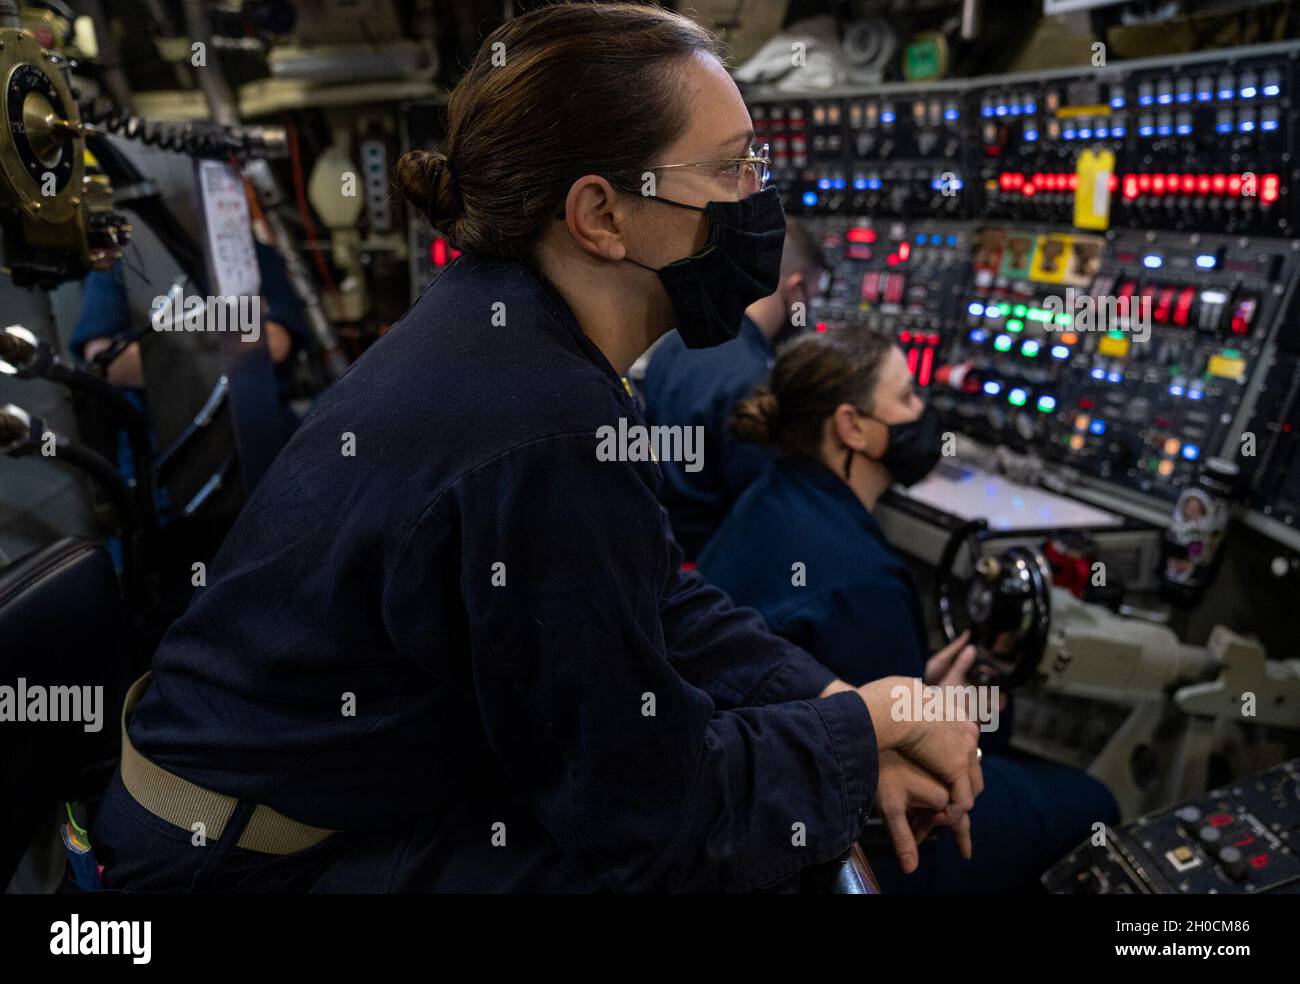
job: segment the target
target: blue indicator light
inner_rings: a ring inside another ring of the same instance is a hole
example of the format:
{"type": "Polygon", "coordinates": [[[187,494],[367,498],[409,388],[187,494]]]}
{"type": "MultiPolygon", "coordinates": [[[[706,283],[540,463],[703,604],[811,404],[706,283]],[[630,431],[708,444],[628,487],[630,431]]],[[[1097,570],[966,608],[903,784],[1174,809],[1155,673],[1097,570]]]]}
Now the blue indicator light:
{"type": "Polygon", "coordinates": [[[1197,101],[1208,101],[1212,99],[1213,95],[1212,91],[1206,90],[1201,90],[1196,93],[1197,101]]]}
{"type": "Polygon", "coordinates": [[[1036,112],[1036,103],[1030,102],[1024,105],[1024,111],[1027,115],[1036,112]]]}
{"type": "Polygon", "coordinates": [[[835,178],[833,181],[833,187],[841,190],[846,187],[846,182],[844,178],[835,178]]]}
{"type": "Polygon", "coordinates": [[[1031,339],[1026,341],[1022,344],[1021,353],[1027,357],[1035,357],[1038,353],[1040,349],[1040,344],[1036,341],[1031,339]]]}
{"type": "Polygon", "coordinates": [[[959,117],[959,113],[957,109],[947,109],[944,113],[944,119],[948,121],[956,121],[959,117]]]}
{"type": "Polygon", "coordinates": [[[1076,134],[1076,130],[1072,128],[1067,128],[1062,131],[1062,137],[1066,140],[1071,140],[1075,138],[1076,134]]]}
{"type": "Polygon", "coordinates": [[[984,305],[977,301],[972,301],[968,306],[968,311],[971,316],[975,317],[979,317],[983,315],[985,311],[984,305]]]}
{"type": "Polygon", "coordinates": [[[1203,397],[1203,392],[1198,389],[1190,389],[1187,393],[1187,397],[1192,400],[1201,400],[1203,397]]]}
{"type": "Polygon", "coordinates": [[[1038,138],[1038,132],[1032,129],[1024,131],[1024,140],[1028,142],[1035,142],[1038,138]]]}
{"type": "Polygon", "coordinates": [[[1102,368],[1098,367],[1092,369],[1090,375],[1095,379],[1100,380],[1105,379],[1106,373],[1102,368]]]}
{"type": "Polygon", "coordinates": [[[883,111],[880,116],[881,121],[886,124],[893,123],[896,118],[896,114],[892,111],[883,111]]]}
{"type": "Polygon", "coordinates": [[[1191,124],[1187,123],[1177,124],[1176,131],[1179,135],[1187,136],[1191,134],[1193,128],[1191,124]]]}
{"type": "Polygon", "coordinates": [[[1126,127],[1122,126],[1116,126],[1111,129],[1111,136],[1115,138],[1122,138],[1126,133],[1126,127]]]}
{"type": "Polygon", "coordinates": [[[1172,131],[1172,127],[1167,124],[1163,124],[1157,127],[1157,134],[1161,136],[1166,136],[1170,135],[1172,131]]]}
{"type": "Polygon", "coordinates": [[[1109,129],[1105,127],[1099,127],[1096,131],[1097,138],[1102,139],[1106,138],[1109,134],[1109,129]]]}
{"type": "Polygon", "coordinates": [[[1018,115],[1022,112],[1022,107],[1018,104],[1014,104],[1009,107],[1010,115],[1018,115]]]}
{"type": "Polygon", "coordinates": [[[946,238],[946,244],[949,246],[956,246],[958,243],[958,236],[955,234],[949,234],[946,238]]]}
{"type": "Polygon", "coordinates": [[[1154,135],[1154,127],[1150,125],[1143,125],[1139,127],[1139,135],[1145,137],[1149,137],[1154,135]]]}
{"type": "Polygon", "coordinates": [[[1261,129],[1265,131],[1273,131],[1278,129],[1278,121],[1274,119],[1263,120],[1261,124],[1261,129]]]}
{"type": "Polygon", "coordinates": [[[829,190],[832,186],[832,181],[828,178],[822,178],[817,181],[817,187],[822,190],[829,190]]]}
{"type": "Polygon", "coordinates": [[[1123,375],[1117,371],[1108,372],[1106,377],[1109,382],[1117,384],[1123,381],[1123,375]]]}
{"type": "Polygon", "coordinates": [[[1110,105],[1115,108],[1122,108],[1125,104],[1125,100],[1123,96],[1113,96],[1110,100],[1110,105]]]}
{"type": "Polygon", "coordinates": [[[1146,268],[1151,269],[1159,269],[1163,264],[1163,258],[1156,254],[1148,254],[1143,257],[1143,263],[1146,268]]]}
{"type": "Polygon", "coordinates": [[[981,115],[986,117],[990,117],[994,115],[993,107],[987,105],[982,107],[981,111],[981,115]]]}
{"type": "Polygon", "coordinates": [[[996,396],[1001,392],[1001,383],[991,380],[984,383],[983,390],[987,395],[996,396]]]}
{"type": "Polygon", "coordinates": [[[1104,434],[1106,430],[1106,426],[1105,422],[1099,419],[1093,419],[1089,425],[1089,431],[1095,435],[1099,435],[1104,434]]]}
{"type": "Polygon", "coordinates": [[[1269,84],[1264,87],[1263,92],[1264,96],[1277,96],[1280,92],[1280,86],[1276,84],[1269,84]]]}
{"type": "Polygon", "coordinates": [[[915,241],[917,245],[924,245],[928,242],[928,238],[926,234],[919,234],[915,237],[915,241]]]}
{"type": "Polygon", "coordinates": [[[1199,447],[1194,444],[1184,444],[1181,450],[1181,454],[1184,459],[1191,461],[1196,460],[1199,456],[1199,447]]]}
{"type": "Polygon", "coordinates": [[[1068,358],[1070,354],[1070,350],[1067,346],[1057,344],[1051,350],[1051,355],[1058,360],[1063,360],[1068,358]]]}
{"type": "Polygon", "coordinates": [[[863,178],[855,178],[853,182],[853,187],[857,190],[865,190],[867,187],[867,181],[863,178]]]}
{"type": "Polygon", "coordinates": [[[1183,92],[1179,92],[1177,96],[1177,101],[1180,103],[1187,103],[1192,101],[1192,93],[1188,90],[1183,92]]]}
{"type": "Polygon", "coordinates": [[[1239,125],[1239,130],[1242,132],[1252,132],[1256,125],[1254,120],[1242,120],[1239,125]]]}
{"type": "Polygon", "coordinates": [[[1201,254],[1196,257],[1196,267],[1203,269],[1214,269],[1217,264],[1217,259],[1215,255],[1211,254],[1201,254]]]}
{"type": "Polygon", "coordinates": [[[1175,397],[1180,397],[1184,395],[1184,387],[1177,384],[1175,384],[1168,387],[1168,392],[1175,397]]]}
{"type": "Polygon", "coordinates": [[[1082,128],[1079,132],[1080,139],[1088,140],[1092,138],[1093,132],[1090,128],[1082,128]]]}
{"type": "Polygon", "coordinates": [[[1253,86],[1242,87],[1239,93],[1241,98],[1246,99],[1254,98],[1257,94],[1257,89],[1253,86]]]}
{"type": "Polygon", "coordinates": [[[1139,105],[1146,106],[1153,104],[1153,97],[1149,94],[1144,94],[1139,96],[1139,105]]]}
{"type": "Polygon", "coordinates": [[[1018,387],[1011,390],[1008,395],[1008,399],[1013,405],[1020,406],[1026,402],[1028,395],[1024,389],[1018,387]]]}
{"type": "Polygon", "coordinates": [[[874,190],[879,190],[882,186],[882,180],[879,178],[870,178],[867,183],[869,189],[874,190]]]}
{"type": "Polygon", "coordinates": [[[971,341],[976,344],[981,344],[987,340],[987,333],[981,329],[973,329],[969,335],[971,341]]]}
{"type": "Polygon", "coordinates": [[[1230,133],[1232,130],[1232,123],[1228,121],[1216,123],[1216,132],[1223,134],[1230,133]]]}
{"type": "Polygon", "coordinates": [[[1048,395],[1039,396],[1037,403],[1037,408],[1042,412],[1051,412],[1056,408],[1057,402],[1054,396],[1048,395]]]}
{"type": "Polygon", "coordinates": [[[1007,115],[1008,109],[1007,105],[1000,105],[995,108],[995,115],[999,117],[1007,115]]]}
{"type": "Polygon", "coordinates": [[[1161,93],[1158,98],[1158,103],[1162,105],[1169,105],[1172,101],[1172,94],[1168,93],[1161,93]]]}
{"type": "Polygon", "coordinates": [[[806,206],[811,207],[817,205],[819,199],[817,194],[812,191],[805,191],[802,196],[802,203],[806,206]]]}
{"type": "Polygon", "coordinates": [[[1227,88],[1229,89],[1222,89],[1218,90],[1218,97],[1225,100],[1232,99],[1234,94],[1233,89],[1227,88]]]}

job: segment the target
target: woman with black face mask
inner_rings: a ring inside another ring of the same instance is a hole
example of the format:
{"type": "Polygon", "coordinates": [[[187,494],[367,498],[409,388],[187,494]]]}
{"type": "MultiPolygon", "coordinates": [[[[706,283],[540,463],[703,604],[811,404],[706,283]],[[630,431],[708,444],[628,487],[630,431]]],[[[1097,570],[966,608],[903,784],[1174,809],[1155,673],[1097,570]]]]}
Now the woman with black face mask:
{"type": "Polygon", "coordinates": [[[256,488],[188,610],[160,644],[151,675],[128,698],[123,763],[92,831],[106,886],[136,891],[673,890],[743,891],[771,885],[847,852],[872,806],[888,816],[905,865],[915,863],[908,814],[948,824],[968,846],[967,810],[983,786],[973,725],[892,720],[888,680],[854,689],[694,575],[685,575],[655,495],[662,479],[623,377],[634,359],[674,324],[690,345],[713,345],[736,334],[745,307],[775,289],[785,219],[741,96],[719,59],[715,39],[690,19],[645,4],[553,4],[519,16],[491,34],[449,100],[446,148],[407,154],[397,170],[403,192],[464,253],[321,400],[256,488]]]}
{"type": "MultiPolygon", "coordinates": [[[[731,421],[737,437],[776,447],[782,453],[774,466],[745,492],[699,557],[697,570],[739,604],[757,609],[773,631],[805,649],[851,685],[904,676],[947,687],[964,687],[976,653],[963,637],[927,659],[929,635],[919,597],[910,575],[871,513],[890,484],[912,485],[926,476],[940,460],[943,442],[935,413],[919,397],[902,351],[882,333],[847,329],[799,338],[779,353],[768,384],[737,405],[731,421]]],[[[983,735],[986,788],[971,813],[974,859],[960,859],[951,837],[942,831],[923,845],[919,871],[906,877],[888,857],[872,857],[883,890],[913,892],[988,892],[1035,887],[1036,876],[1093,832],[1092,824],[1117,822],[1118,810],[1108,789],[1079,771],[1010,753],[1003,709],[989,701],[986,720],[993,733],[983,735]]]]}

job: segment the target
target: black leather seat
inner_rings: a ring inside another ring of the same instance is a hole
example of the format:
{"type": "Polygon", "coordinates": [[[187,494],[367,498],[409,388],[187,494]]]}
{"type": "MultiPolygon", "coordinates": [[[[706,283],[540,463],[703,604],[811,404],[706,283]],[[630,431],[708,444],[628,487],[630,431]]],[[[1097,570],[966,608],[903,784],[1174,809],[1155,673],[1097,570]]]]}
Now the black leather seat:
{"type": "Polygon", "coordinates": [[[0,713],[7,713],[0,725],[0,889],[7,883],[39,825],[59,802],[96,796],[108,783],[118,750],[118,715],[128,679],[125,619],[112,560],[104,547],[80,538],[65,538],[0,570],[0,687],[11,688],[0,692],[0,713]],[[84,721],[63,722],[11,720],[7,715],[16,714],[22,680],[30,695],[32,688],[103,687],[98,709],[100,730],[87,732],[84,721]]]}

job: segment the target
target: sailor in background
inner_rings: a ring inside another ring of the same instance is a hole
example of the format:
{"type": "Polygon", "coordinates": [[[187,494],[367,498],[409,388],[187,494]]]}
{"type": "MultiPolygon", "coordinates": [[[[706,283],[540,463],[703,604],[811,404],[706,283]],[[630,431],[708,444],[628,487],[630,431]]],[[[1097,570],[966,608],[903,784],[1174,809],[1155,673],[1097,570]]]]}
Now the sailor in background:
{"type": "MultiPolygon", "coordinates": [[[[975,656],[974,647],[952,644],[928,660],[929,636],[917,589],[871,512],[880,496],[894,481],[908,486],[922,479],[940,459],[941,439],[935,412],[921,400],[901,350],[881,333],[853,328],[802,337],[785,348],[777,360],[770,381],[737,406],[733,420],[738,436],[782,451],[776,463],[745,492],[699,558],[697,570],[739,604],[758,609],[773,631],[807,650],[844,680],[857,685],[886,676],[922,677],[929,684],[963,686],[975,656]],[[791,576],[803,564],[804,578],[791,576]]],[[[1001,719],[998,730],[982,736],[987,787],[971,812],[974,860],[960,858],[943,830],[922,845],[920,870],[905,877],[890,857],[872,857],[883,890],[915,892],[1006,891],[1036,887],[1036,877],[1092,832],[1092,824],[1118,822],[1118,808],[1107,788],[1080,771],[1011,752],[1009,719],[1001,719]]]]}

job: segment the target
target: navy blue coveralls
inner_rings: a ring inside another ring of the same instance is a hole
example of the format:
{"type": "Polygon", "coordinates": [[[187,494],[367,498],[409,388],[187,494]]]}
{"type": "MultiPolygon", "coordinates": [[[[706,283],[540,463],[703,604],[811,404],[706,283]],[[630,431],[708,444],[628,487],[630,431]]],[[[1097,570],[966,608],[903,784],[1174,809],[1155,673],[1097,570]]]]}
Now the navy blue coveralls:
{"type": "Polygon", "coordinates": [[[773,345],[747,315],[736,338],[715,348],[688,349],[676,332],[667,335],[653,353],[642,386],[647,421],[652,425],[701,426],[704,438],[702,467],[696,472],[687,471],[682,462],[662,461],[664,484],[661,497],[669,513],[672,529],[688,560],[693,560],[721,523],[731,505],[772,460],[769,452],[757,445],[732,438],[727,425],[734,406],[758,385],[767,382],[773,358],[773,345]]]}
{"type": "MultiPolygon", "coordinates": [[[[761,611],[772,630],[807,650],[848,683],[859,685],[888,675],[922,676],[928,654],[928,635],[917,591],[906,568],[888,544],[879,525],[845,482],[821,463],[782,457],[743,495],[698,560],[698,571],[739,603],[761,611]],[[794,586],[794,564],[804,564],[805,586],[794,586]]],[[[1012,752],[1001,734],[982,735],[985,788],[971,813],[974,858],[969,863],[960,858],[953,837],[945,830],[922,845],[920,870],[905,877],[891,856],[872,854],[872,864],[884,891],[993,892],[1032,886],[1039,874],[1089,835],[1093,822],[1117,823],[1119,810],[1106,787],[1082,772],[1012,752]],[[1004,754],[990,754],[991,738],[1006,749],[1004,754]]]]}
{"type": "Polygon", "coordinates": [[[655,462],[598,459],[598,428],[642,421],[619,376],[582,332],[558,291],[521,264],[465,254],[425,290],[408,314],[325,393],[257,486],[191,603],[154,655],[154,680],[134,713],[129,735],[142,754],[194,783],[340,833],[305,851],[278,859],[232,847],[239,825],[231,823],[215,850],[190,847],[191,833],[152,817],[114,779],[92,832],[108,888],[386,891],[749,890],[846,852],[861,830],[878,775],[871,717],[855,692],[814,700],[834,675],[693,574],[685,574],[656,495],[661,479],[655,462]]]}

